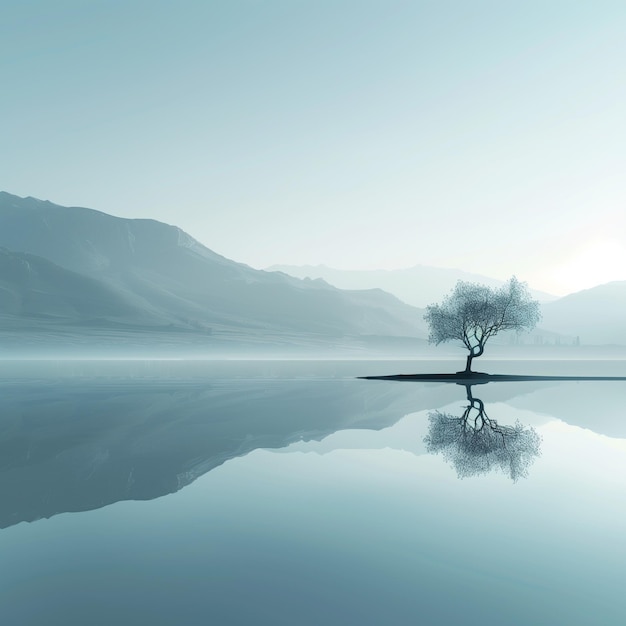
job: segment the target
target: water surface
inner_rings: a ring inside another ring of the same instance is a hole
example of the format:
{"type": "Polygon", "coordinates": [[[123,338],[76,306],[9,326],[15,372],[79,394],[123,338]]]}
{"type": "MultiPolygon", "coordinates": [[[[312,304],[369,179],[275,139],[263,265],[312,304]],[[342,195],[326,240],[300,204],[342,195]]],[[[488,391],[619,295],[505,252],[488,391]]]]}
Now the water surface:
{"type": "MultiPolygon", "coordinates": [[[[452,370],[456,363],[274,362],[185,363],[181,362],[74,363],[0,364],[0,496],[0,616],[5,624],[313,624],[624,624],[626,617],[622,586],[626,547],[622,537],[626,508],[626,383],[493,383],[471,389],[497,427],[518,426],[539,436],[539,448],[527,457],[524,475],[514,475],[498,461],[515,446],[493,453],[498,437],[471,440],[480,444],[467,449],[467,432],[454,440],[455,454],[432,450],[433,415],[460,418],[468,405],[465,389],[459,385],[356,380],[354,376],[452,370]],[[454,462],[460,452],[469,453],[472,472],[462,472],[454,462]]],[[[487,364],[489,372],[624,375],[623,362],[549,363],[500,363],[487,364]]]]}

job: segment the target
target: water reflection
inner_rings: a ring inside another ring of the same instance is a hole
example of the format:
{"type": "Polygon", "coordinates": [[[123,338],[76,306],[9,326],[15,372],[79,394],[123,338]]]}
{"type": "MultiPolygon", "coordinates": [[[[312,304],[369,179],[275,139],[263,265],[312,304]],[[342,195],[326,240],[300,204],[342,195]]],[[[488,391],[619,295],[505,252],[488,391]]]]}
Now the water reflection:
{"type": "Polygon", "coordinates": [[[541,437],[534,428],[524,426],[517,421],[514,426],[502,425],[487,415],[483,401],[472,394],[472,385],[466,385],[466,392],[468,403],[461,417],[439,411],[429,412],[429,432],[424,441],[430,453],[441,454],[454,466],[459,478],[475,476],[498,470],[507,475],[515,482],[520,478],[527,476],[529,468],[540,454],[541,437]]]}
{"type": "Polygon", "coordinates": [[[123,500],[149,500],[177,491],[228,460],[245,455],[258,448],[278,449],[300,440],[319,440],[343,428],[380,430],[396,422],[417,404],[429,409],[437,396],[427,392],[416,398],[413,390],[342,380],[213,381],[209,383],[189,383],[182,381],[71,380],[4,385],[0,394],[0,528],[68,512],[92,510],[123,500]]]}
{"type": "MultiPolygon", "coordinates": [[[[540,437],[532,427],[502,425],[487,415],[483,402],[466,387],[467,405],[460,416],[432,409],[448,406],[458,398],[459,388],[453,384],[409,384],[314,376],[306,369],[306,375],[285,379],[276,375],[276,364],[264,365],[262,375],[254,378],[247,367],[235,364],[220,377],[134,378],[86,375],[81,377],[44,377],[45,369],[32,380],[0,380],[0,528],[69,512],[93,510],[124,500],[151,500],[180,490],[223,463],[258,449],[329,452],[338,449],[380,450],[386,448],[409,451],[418,456],[427,451],[441,455],[454,466],[460,478],[500,471],[515,481],[525,476],[539,454],[540,437]],[[430,411],[428,422],[423,418],[430,411]]],[[[604,434],[625,436],[621,410],[623,386],[586,384],[583,391],[571,384],[523,383],[499,383],[484,389],[486,404],[497,401],[541,412],[546,421],[544,406],[550,407],[549,413],[572,413],[572,422],[604,434]],[[577,415],[583,392],[604,409],[595,411],[593,423],[577,415]]]]}

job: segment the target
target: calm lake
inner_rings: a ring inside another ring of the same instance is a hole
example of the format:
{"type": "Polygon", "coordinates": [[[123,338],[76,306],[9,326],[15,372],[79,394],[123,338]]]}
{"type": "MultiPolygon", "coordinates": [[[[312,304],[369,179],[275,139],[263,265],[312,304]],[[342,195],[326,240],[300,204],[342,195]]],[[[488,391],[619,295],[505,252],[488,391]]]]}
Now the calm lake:
{"type": "MultiPolygon", "coordinates": [[[[626,602],[623,589],[626,555],[626,382],[515,382],[474,385],[358,380],[356,376],[455,371],[462,361],[431,362],[301,361],[254,361],[0,362],[0,623],[10,626],[185,625],[504,625],[626,625],[626,602]]],[[[491,373],[626,376],[625,361],[481,361],[477,368],[491,373]]]]}

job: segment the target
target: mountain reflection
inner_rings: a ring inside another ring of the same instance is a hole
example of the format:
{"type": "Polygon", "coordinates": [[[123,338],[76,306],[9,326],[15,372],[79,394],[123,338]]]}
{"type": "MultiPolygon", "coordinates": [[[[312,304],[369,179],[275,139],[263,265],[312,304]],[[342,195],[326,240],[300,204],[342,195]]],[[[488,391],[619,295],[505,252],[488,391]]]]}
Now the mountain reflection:
{"type": "MultiPolygon", "coordinates": [[[[78,379],[68,381],[5,384],[0,395],[0,528],[68,512],[92,510],[123,500],[150,500],[177,491],[228,460],[245,455],[258,448],[277,449],[302,440],[319,440],[341,429],[383,429],[413,410],[416,399],[412,390],[333,380],[237,380],[196,383],[181,381],[117,381],[78,379]]],[[[418,401],[424,409],[433,406],[433,398],[426,392],[418,401]]]]}
{"type": "Polygon", "coordinates": [[[429,452],[436,454],[441,453],[455,468],[459,478],[475,476],[498,470],[509,476],[515,482],[528,474],[528,470],[540,453],[541,438],[533,427],[525,427],[518,422],[513,426],[501,425],[487,415],[483,401],[473,396],[471,385],[466,385],[468,403],[461,417],[439,411],[429,412],[429,432],[424,441],[429,452]]]}

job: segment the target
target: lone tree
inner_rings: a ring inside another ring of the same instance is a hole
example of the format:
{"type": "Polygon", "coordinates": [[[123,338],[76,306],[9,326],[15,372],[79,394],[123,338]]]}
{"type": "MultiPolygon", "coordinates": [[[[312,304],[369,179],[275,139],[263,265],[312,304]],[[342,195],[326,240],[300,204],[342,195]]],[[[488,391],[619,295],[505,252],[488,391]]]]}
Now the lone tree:
{"type": "Polygon", "coordinates": [[[444,342],[456,340],[462,343],[469,352],[463,374],[471,374],[472,359],[483,355],[485,345],[491,337],[502,331],[511,330],[532,330],[540,318],[539,303],[531,297],[526,285],[513,276],[505,285],[497,289],[474,283],[458,281],[454,289],[441,303],[427,306],[424,318],[428,323],[430,328],[429,342],[438,345],[444,342]]]}

